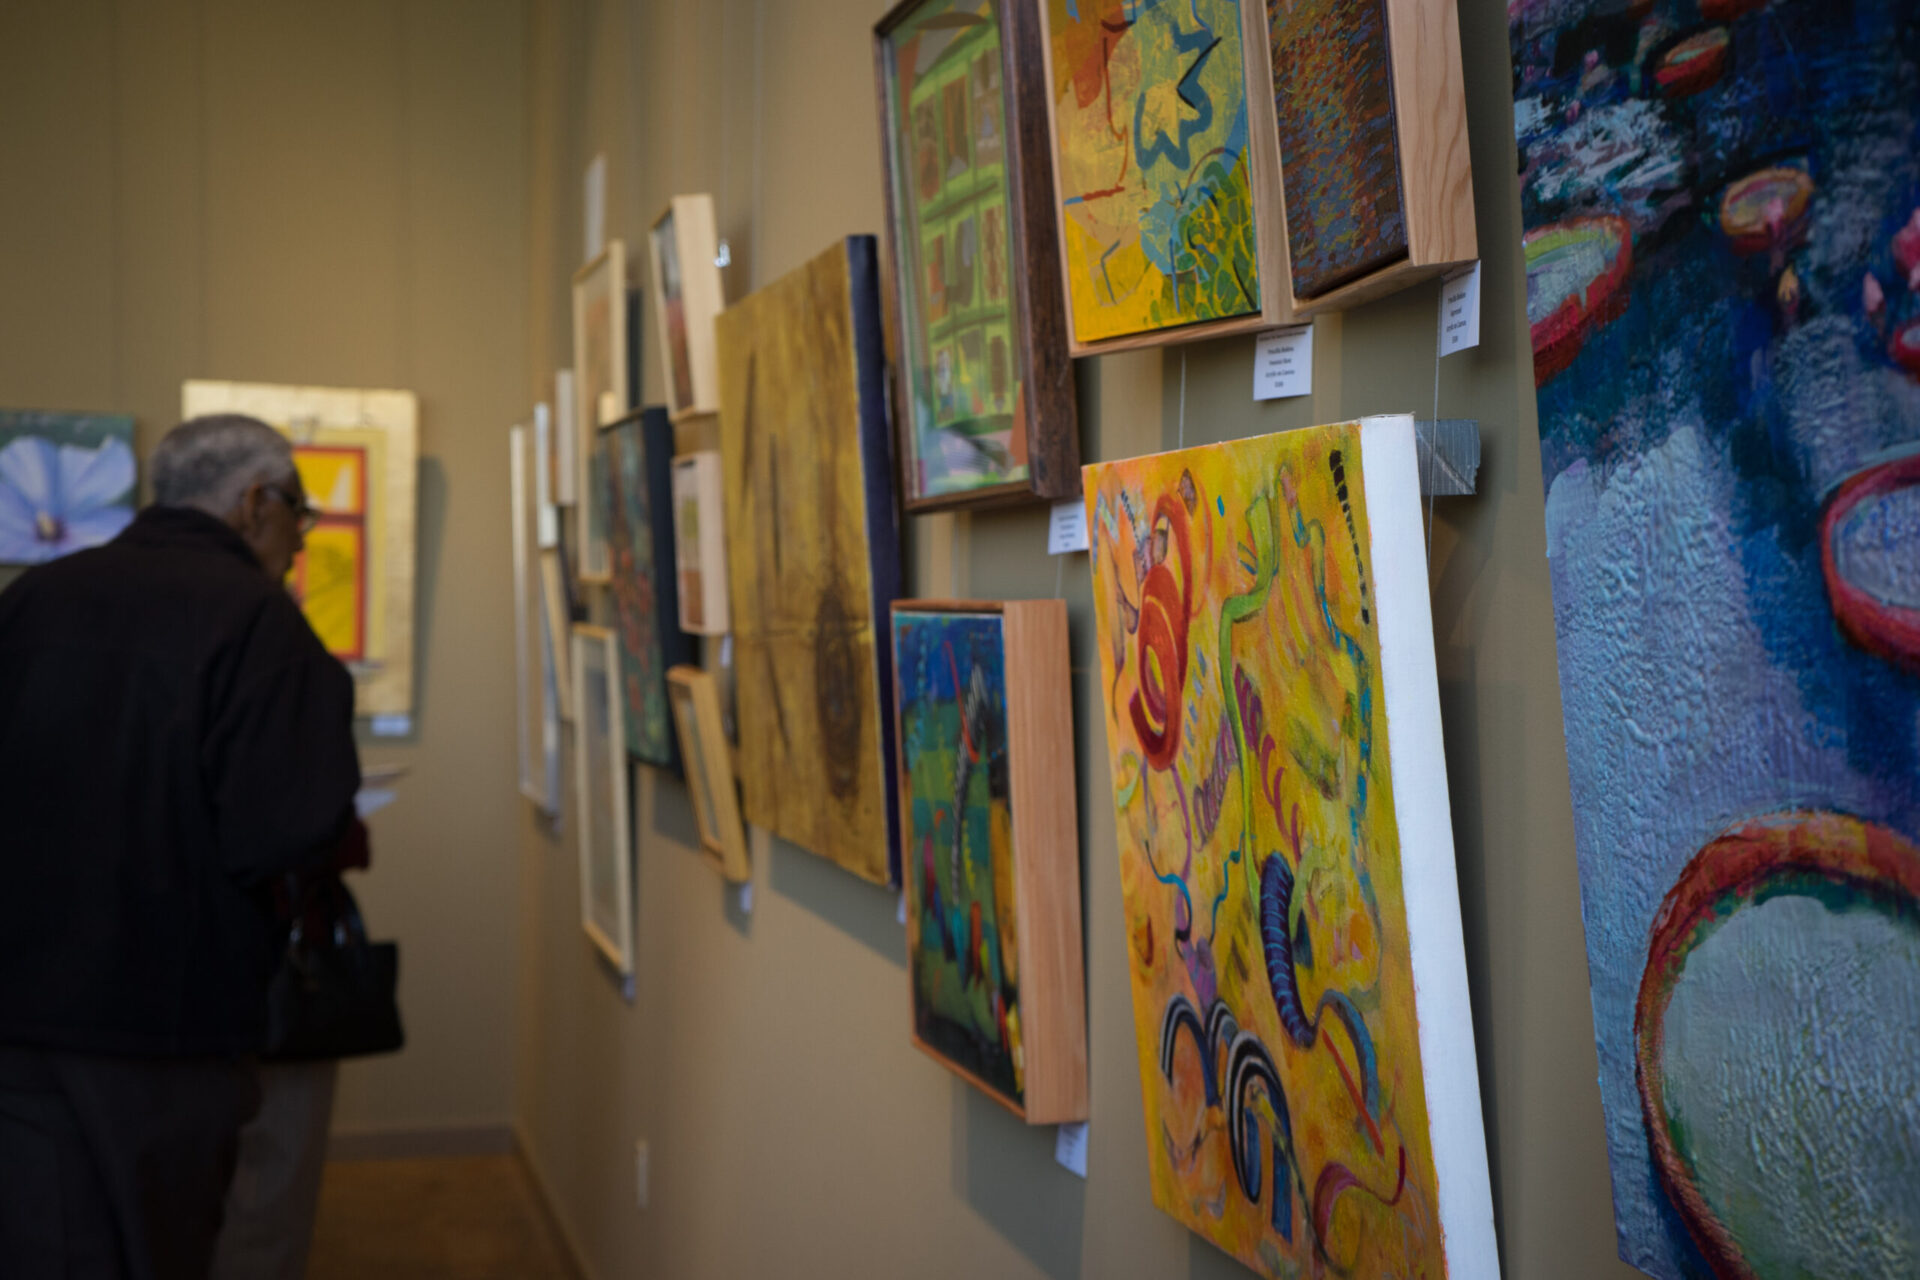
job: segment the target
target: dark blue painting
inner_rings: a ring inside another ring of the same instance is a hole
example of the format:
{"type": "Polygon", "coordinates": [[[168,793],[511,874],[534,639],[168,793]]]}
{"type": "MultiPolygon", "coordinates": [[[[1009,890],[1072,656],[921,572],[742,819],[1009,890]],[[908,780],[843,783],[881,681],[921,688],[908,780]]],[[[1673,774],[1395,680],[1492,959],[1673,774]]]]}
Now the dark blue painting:
{"type": "Polygon", "coordinates": [[[1920,567],[1920,32],[1911,3],[1718,0],[1642,3],[1524,0],[1509,6],[1527,274],[1558,647],[1602,1094],[1621,1257],[1658,1277],[1920,1276],[1920,567]]]}

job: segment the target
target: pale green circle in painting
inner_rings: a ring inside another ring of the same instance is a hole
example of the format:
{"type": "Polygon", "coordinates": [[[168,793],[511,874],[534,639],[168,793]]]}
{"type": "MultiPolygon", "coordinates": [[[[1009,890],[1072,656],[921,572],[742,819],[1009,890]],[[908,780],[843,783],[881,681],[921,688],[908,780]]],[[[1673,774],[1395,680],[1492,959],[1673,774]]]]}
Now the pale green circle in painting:
{"type": "Polygon", "coordinates": [[[1863,901],[1842,904],[1837,887],[1819,898],[1791,892],[1739,908],[1688,955],[1665,1016],[1662,1060],[1666,1105],[1676,1146],[1691,1166],[1698,1189],[1760,1279],[1920,1276],[1920,926],[1863,901]]]}

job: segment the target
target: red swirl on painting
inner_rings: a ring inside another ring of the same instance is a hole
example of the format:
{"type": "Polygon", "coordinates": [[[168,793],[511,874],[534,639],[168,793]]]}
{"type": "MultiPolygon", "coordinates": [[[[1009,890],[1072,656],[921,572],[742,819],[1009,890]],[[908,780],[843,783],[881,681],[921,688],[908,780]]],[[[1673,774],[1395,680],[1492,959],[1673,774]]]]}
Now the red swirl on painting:
{"type": "Polygon", "coordinates": [[[1162,495],[1156,503],[1151,536],[1158,536],[1164,520],[1170,547],[1179,564],[1178,581],[1170,565],[1173,557],[1163,554],[1149,571],[1143,584],[1137,640],[1138,689],[1129,704],[1130,717],[1149,766],[1162,771],[1171,767],[1179,742],[1181,698],[1188,661],[1188,633],[1192,588],[1190,535],[1187,511],[1170,495],[1162,495]]]}

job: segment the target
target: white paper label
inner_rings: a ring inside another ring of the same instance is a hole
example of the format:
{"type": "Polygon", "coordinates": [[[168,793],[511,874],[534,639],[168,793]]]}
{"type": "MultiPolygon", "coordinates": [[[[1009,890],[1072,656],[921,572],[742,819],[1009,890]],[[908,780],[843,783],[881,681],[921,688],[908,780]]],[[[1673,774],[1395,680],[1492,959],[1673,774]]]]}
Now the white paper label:
{"type": "Polygon", "coordinates": [[[721,639],[718,662],[720,667],[724,669],[730,666],[732,661],[733,636],[731,632],[727,632],[721,639]]]}
{"type": "Polygon", "coordinates": [[[1253,399],[1257,401],[1309,395],[1312,389],[1312,326],[1308,324],[1269,331],[1257,336],[1254,372],[1253,399]]]}
{"type": "Polygon", "coordinates": [[[364,821],[393,802],[397,797],[397,793],[391,788],[363,787],[355,794],[355,808],[357,817],[364,821]]]}
{"type": "Polygon", "coordinates": [[[753,884],[749,881],[738,885],[738,909],[743,914],[751,914],[753,903],[753,884]]]}
{"type": "Polygon", "coordinates": [[[1461,269],[1443,280],[1440,296],[1439,329],[1439,356],[1444,357],[1478,345],[1480,340],[1480,296],[1481,264],[1477,261],[1469,267],[1461,269]]]}
{"type": "Polygon", "coordinates": [[[605,215],[607,162],[603,152],[595,156],[585,172],[583,196],[585,260],[589,261],[600,254],[605,246],[605,215]]]}
{"type": "Polygon", "coordinates": [[[896,917],[898,925],[905,926],[907,919],[907,895],[903,889],[899,896],[896,917]]]}
{"type": "Polygon", "coordinates": [[[370,720],[370,732],[374,737],[403,737],[411,734],[411,717],[406,714],[373,715],[370,720]]]}
{"type": "Polygon", "coordinates": [[[1048,555],[1056,555],[1087,550],[1089,546],[1084,503],[1079,497],[1055,503],[1051,509],[1048,537],[1048,555]]]}
{"type": "Polygon", "coordinates": [[[1088,1122],[1078,1122],[1058,1125],[1055,1158],[1059,1164],[1083,1179],[1087,1178],[1088,1122]]]}

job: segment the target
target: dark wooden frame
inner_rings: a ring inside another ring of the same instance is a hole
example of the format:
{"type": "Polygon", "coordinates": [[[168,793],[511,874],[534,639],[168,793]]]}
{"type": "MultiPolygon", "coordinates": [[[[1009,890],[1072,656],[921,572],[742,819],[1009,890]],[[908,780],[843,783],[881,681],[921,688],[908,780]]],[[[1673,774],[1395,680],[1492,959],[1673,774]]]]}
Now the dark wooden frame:
{"type": "Polygon", "coordinates": [[[1040,15],[1031,0],[990,0],[1000,25],[1009,230],[1012,246],[1009,264],[1021,340],[1016,344],[1027,408],[1028,480],[983,487],[963,493],[916,498],[908,471],[912,452],[912,392],[903,364],[906,357],[894,191],[895,127],[904,123],[893,119],[888,40],[896,29],[930,0],[901,0],[872,29],[886,218],[885,309],[894,373],[893,397],[901,506],[914,513],[1077,497],[1081,492],[1077,407],[1064,298],[1059,286],[1052,155],[1040,15]]]}

